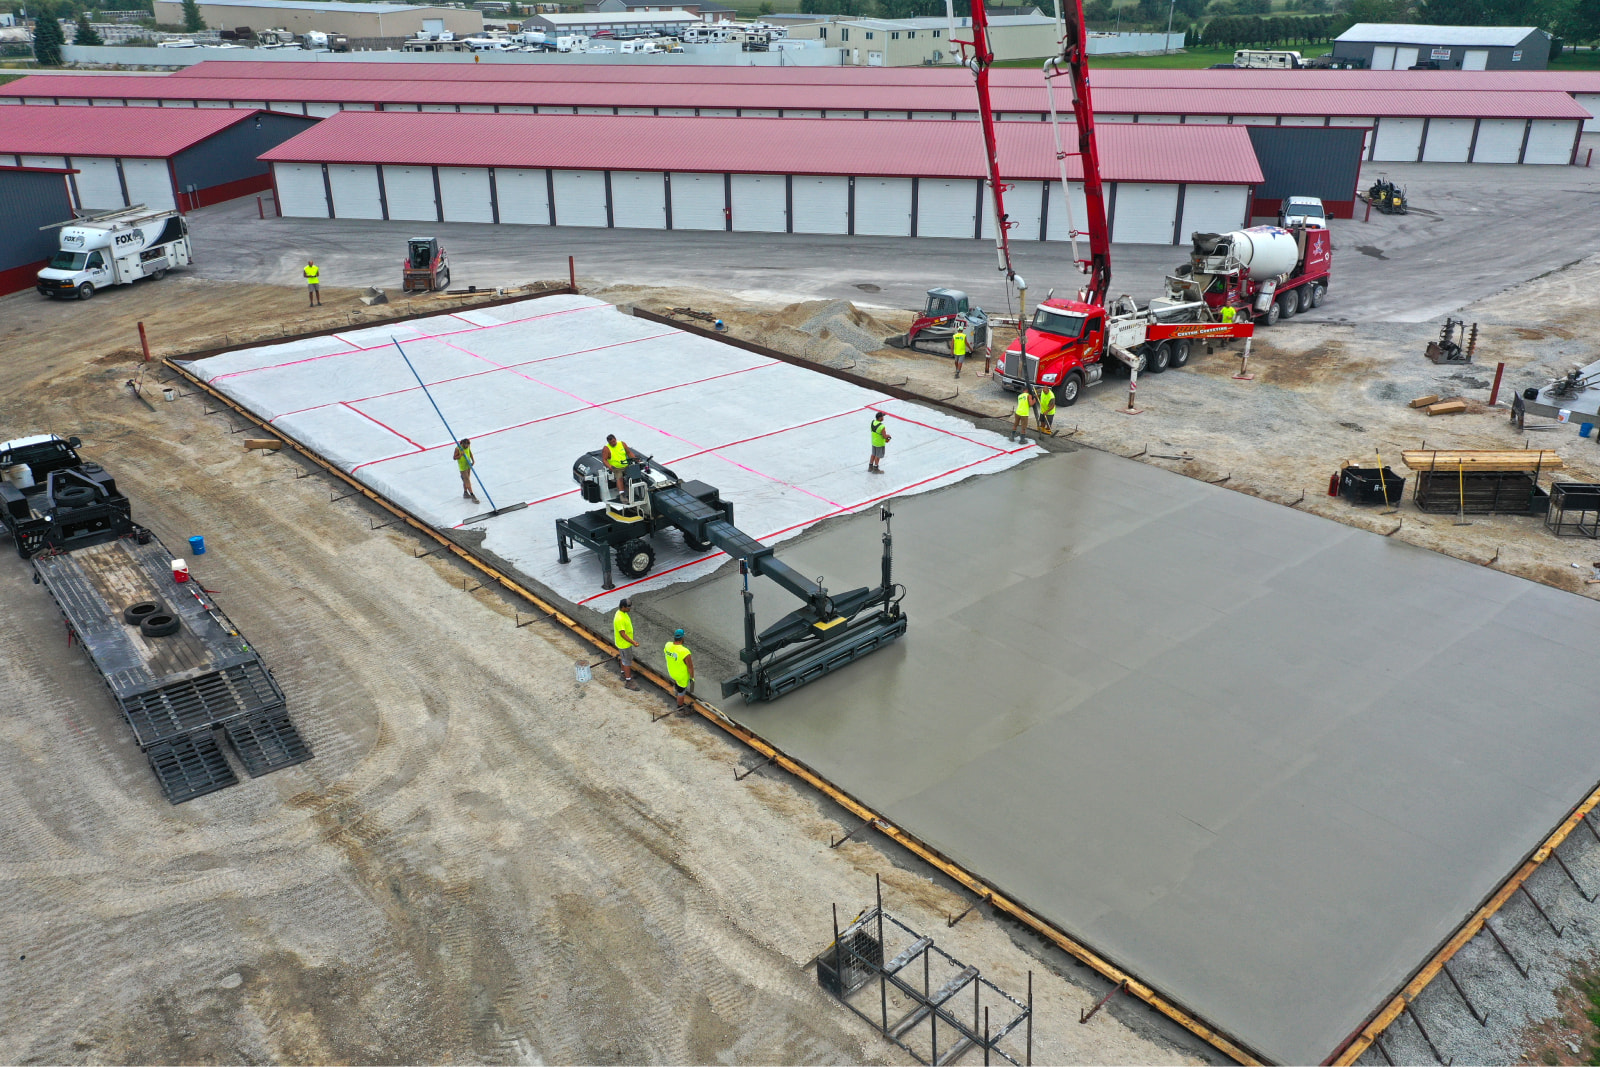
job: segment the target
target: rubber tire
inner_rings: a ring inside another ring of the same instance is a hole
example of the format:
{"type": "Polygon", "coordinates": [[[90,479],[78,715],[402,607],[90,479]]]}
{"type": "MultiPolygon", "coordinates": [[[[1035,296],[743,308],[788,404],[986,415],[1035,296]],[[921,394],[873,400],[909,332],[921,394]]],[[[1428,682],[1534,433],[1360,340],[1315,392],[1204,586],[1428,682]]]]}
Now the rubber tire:
{"type": "Polygon", "coordinates": [[[54,494],[55,504],[60,507],[71,509],[88,506],[94,503],[96,496],[94,490],[86,486],[78,485],[73,485],[62,488],[54,494]]]}
{"type": "Polygon", "coordinates": [[[151,279],[159,281],[165,277],[167,272],[167,268],[163,268],[156,271],[149,276],[151,279]]]}
{"type": "Polygon", "coordinates": [[[450,272],[448,266],[441,270],[437,276],[437,284],[434,291],[443,291],[449,288],[450,276],[450,272]]]}
{"type": "Polygon", "coordinates": [[[177,617],[165,611],[161,611],[146,617],[139,623],[141,634],[146,637],[163,637],[175,634],[180,630],[181,625],[177,617]]]}
{"type": "Polygon", "coordinates": [[[1078,371],[1072,371],[1066,376],[1057,392],[1057,399],[1058,409],[1073,406],[1081,396],[1084,386],[1084,376],[1078,371]]]}
{"type": "Polygon", "coordinates": [[[1153,351],[1147,347],[1146,353],[1146,364],[1143,373],[1150,374],[1161,374],[1171,365],[1171,348],[1167,342],[1161,342],[1154,346],[1153,351]]]}
{"type": "Polygon", "coordinates": [[[1320,307],[1323,303],[1326,295],[1327,289],[1326,285],[1322,283],[1316,283],[1312,286],[1311,295],[1311,304],[1313,308],[1320,307]]]}
{"type": "Polygon", "coordinates": [[[1170,368],[1182,368],[1189,362],[1192,352],[1192,346],[1190,341],[1185,338],[1172,342],[1170,368]]]}
{"type": "Polygon", "coordinates": [[[1280,321],[1281,313],[1280,304],[1275,300],[1270,303],[1267,311],[1259,317],[1257,321],[1266,326],[1274,326],[1280,321]]]}
{"type": "Polygon", "coordinates": [[[695,552],[703,552],[708,550],[712,547],[710,541],[701,541],[695,538],[689,531],[680,529],[683,541],[686,547],[695,552]]]}
{"type": "Polygon", "coordinates": [[[615,551],[618,570],[625,576],[632,579],[640,578],[648,574],[655,561],[655,553],[650,544],[642,539],[633,539],[618,547],[615,551]]]}
{"type": "Polygon", "coordinates": [[[92,283],[84,282],[79,285],[76,290],[77,299],[82,300],[87,300],[92,299],[96,291],[92,283]]]}
{"type": "Polygon", "coordinates": [[[1302,286],[1294,291],[1297,297],[1297,303],[1296,314],[1302,314],[1311,309],[1312,305],[1311,301],[1312,291],[1312,287],[1306,286],[1302,286]]]}
{"type": "Polygon", "coordinates": [[[164,605],[159,602],[147,601],[133,604],[124,609],[123,614],[124,622],[130,625],[139,625],[145,618],[158,614],[169,614],[164,605]]]}
{"type": "Polygon", "coordinates": [[[1277,302],[1280,308],[1280,319],[1288,319],[1293,317],[1298,306],[1298,297],[1291,291],[1278,298],[1277,302]]]}

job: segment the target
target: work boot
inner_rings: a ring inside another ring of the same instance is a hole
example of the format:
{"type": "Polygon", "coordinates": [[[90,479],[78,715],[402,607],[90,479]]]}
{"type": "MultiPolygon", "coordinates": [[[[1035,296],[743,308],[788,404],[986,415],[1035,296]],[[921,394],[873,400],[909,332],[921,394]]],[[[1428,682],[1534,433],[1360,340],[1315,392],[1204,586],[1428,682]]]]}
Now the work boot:
{"type": "Polygon", "coordinates": [[[631,691],[640,691],[640,687],[634,679],[629,678],[624,680],[624,688],[631,691]]]}

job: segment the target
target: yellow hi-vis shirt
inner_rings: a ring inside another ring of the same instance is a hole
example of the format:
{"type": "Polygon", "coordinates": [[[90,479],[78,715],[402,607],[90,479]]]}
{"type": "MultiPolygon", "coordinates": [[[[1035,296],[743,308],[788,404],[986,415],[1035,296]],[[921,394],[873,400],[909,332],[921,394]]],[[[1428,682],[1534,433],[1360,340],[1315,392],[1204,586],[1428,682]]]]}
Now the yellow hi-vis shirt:
{"type": "Polygon", "coordinates": [[[875,419],[871,423],[870,427],[871,433],[871,440],[873,447],[883,447],[887,445],[886,427],[883,421],[875,419]]]}
{"type": "Polygon", "coordinates": [[[463,449],[458,446],[456,450],[456,459],[458,463],[458,469],[464,473],[473,467],[474,463],[473,455],[470,447],[463,449]]]}
{"type": "Polygon", "coordinates": [[[690,680],[689,670],[686,661],[691,654],[687,646],[675,641],[669,641],[664,647],[663,652],[670,677],[679,687],[687,687],[690,680]]]}
{"type": "Polygon", "coordinates": [[[624,442],[620,441],[614,446],[606,446],[607,455],[606,459],[609,466],[619,470],[625,467],[628,461],[627,447],[624,442]]]}
{"type": "Polygon", "coordinates": [[[619,608],[614,614],[614,645],[620,650],[630,648],[636,645],[631,617],[627,612],[619,608]]]}
{"type": "Polygon", "coordinates": [[[1233,306],[1229,305],[1221,308],[1221,321],[1225,324],[1230,324],[1234,322],[1236,318],[1236,310],[1233,306]]]}
{"type": "Polygon", "coordinates": [[[302,270],[307,284],[318,284],[320,275],[320,269],[314,265],[308,265],[302,270]]]}
{"type": "Polygon", "coordinates": [[[964,331],[959,330],[953,335],[952,342],[952,352],[956,357],[964,356],[968,353],[967,339],[964,331]]]}
{"type": "Polygon", "coordinates": [[[1046,416],[1053,414],[1056,408],[1056,401],[1053,389],[1045,388],[1039,392],[1039,415],[1046,416]]]}
{"type": "Polygon", "coordinates": [[[1018,401],[1015,410],[1015,414],[1020,417],[1026,417],[1030,414],[1029,395],[1026,391],[1018,393],[1018,401]]]}

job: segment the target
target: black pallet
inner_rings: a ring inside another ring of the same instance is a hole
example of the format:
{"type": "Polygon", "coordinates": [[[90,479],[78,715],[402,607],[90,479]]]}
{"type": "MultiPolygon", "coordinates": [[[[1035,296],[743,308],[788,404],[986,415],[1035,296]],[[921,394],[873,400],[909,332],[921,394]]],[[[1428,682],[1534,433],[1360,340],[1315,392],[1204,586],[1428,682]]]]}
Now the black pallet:
{"type": "Polygon", "coordinates": [[[284,709],[277,710],[232,721],[223,728],[234,750],[249,775],[254,778],[282,768],[310,760],[313,754],[284,709]]]}
{"type": "Polygon", "coordinates": [[[235,785],[239,782],[210,730],[178,737],[150,746],[144,751],[165,796],[174,805],[235,785]]]}
{"type": "Polygon", "coordinates": [[[285,698],[260,661],[253,658],[238,664],[121,699],[124,712],[139,742],[146,745],[255,713],[282,707],[285,698]]]}

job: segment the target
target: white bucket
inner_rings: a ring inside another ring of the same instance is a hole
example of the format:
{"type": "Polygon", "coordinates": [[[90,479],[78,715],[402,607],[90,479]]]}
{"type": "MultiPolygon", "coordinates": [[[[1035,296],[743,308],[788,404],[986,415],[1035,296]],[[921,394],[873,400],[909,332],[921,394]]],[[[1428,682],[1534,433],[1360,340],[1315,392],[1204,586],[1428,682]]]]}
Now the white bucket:
{"type": "Polygon", "coordinates": [[[190,577],[189,567],[185,560],[177,559],[171,562],[172,573],[174,581],[180,583],[187,582],[190,577]]]}
{"type": "Polygon", "coordinates": [[[25,463],[8,466],[4,472],[4,479],[21,491],[33,487],[35,483],[30,466],[25,463]]]}
{"type": "Polygon", "coordinates": [[[575,671],[577,683],[586,683],[592,679],[592,670],[590,665],[580,661],[575,663],[575,671]]]}

